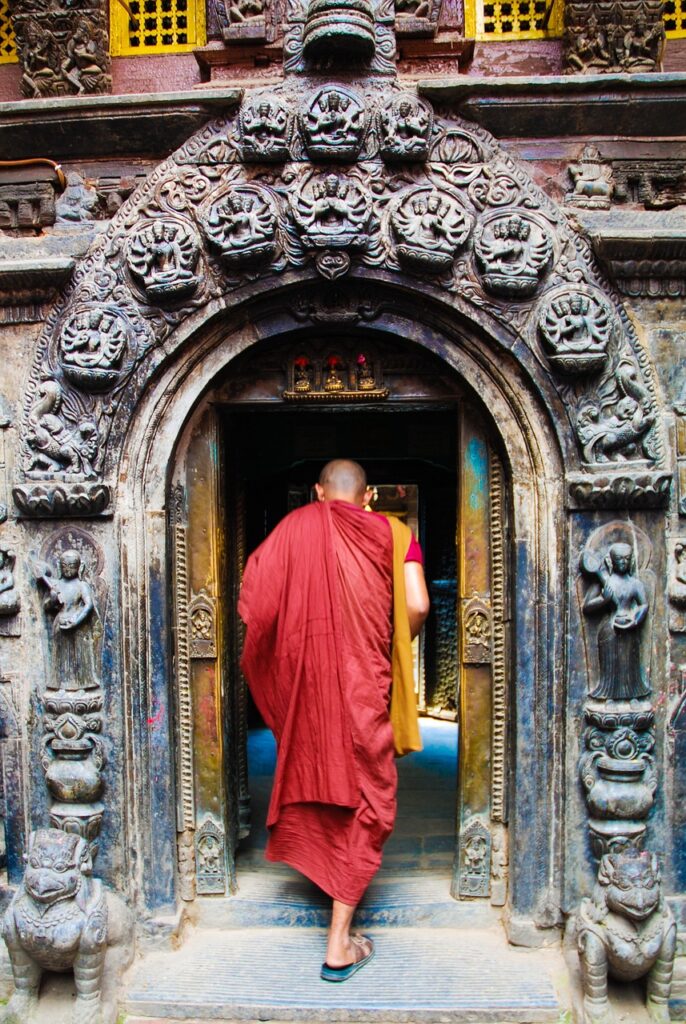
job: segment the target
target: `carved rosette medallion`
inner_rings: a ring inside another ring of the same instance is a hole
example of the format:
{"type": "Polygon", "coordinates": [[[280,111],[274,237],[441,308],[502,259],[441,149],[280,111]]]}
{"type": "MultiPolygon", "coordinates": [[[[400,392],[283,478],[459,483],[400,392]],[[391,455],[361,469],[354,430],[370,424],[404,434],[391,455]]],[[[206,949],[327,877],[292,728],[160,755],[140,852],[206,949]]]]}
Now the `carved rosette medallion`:
{"type": "Polygon", "coordinates": [[[239,128],[243,159],[247,162],[282,162],[289,159],[289,147],[292,128],[292,116],[287,106],[274,94],[262,94],[242,103],[239,116],[239,128]]]}
{"type": "Polygon", "coordinates": [[[449,192],[428,187],[419,187],[403,194],[390,213],[390,224],[397,243],[396,252],[399,262],[408,268],[428,273],[442,273],[450,268],[457,253],[467,240],[473,224],[472,219],[456,197],[449,192]]]}
{"type": "Polygon", "coordinates": [[[59,338],[60,359],[63,371],[68,380],[84,391],[97,393],[109,390],[119,381],[128,343],[128,329],[126,319],[113,305],[91,303],[77,308],[63,323],[59,338]]]}
{"type": "Polygon", "coordinates": [[[371,196],[358,180],[336,173],[313,178],[292,198],[292,216],[304,247],[311,250],[346,250],[350,252],[363,252],[369,245],[369,224],[372,212],[371,196]]]}
{"type": "Polygon", "coordinates": [[[426,103],[409,93],[394,97],[381,108],[377,115],[377,126],[381,156],[388,161],[426,161],[428,154],[428,148],[433,122],[433,114],[431,108],[426,103]]]}
{"type": "Polygon", "coordinates": [[[201,213],[203,229],[211,245],[218,251],[226,268],[231,270],[251,268],[270,262],[277,253],[277,233],[278,215],[276,203],[268,189],[258,185],[237,185],[225,192],[201,213]]]}
{"type": "Polygon", "coordinates": [[[365,110],[362,100],[353,92],[339,87],[326,87],[318,92],[299,115],[300,128],[308,155],[314,160],[352,161],[356,159],[362,148],[367,126],[365,110]]]}
{"type": "Polygon", "coordinates": [[[484,288],[493,295],[521,299],[528,297],[534,293],[550,264],[553,254],[552,232],[542,222],[526,212],[511,209],[494,213],[484,217],[476,227],[474,239],[474,249],[484,288]]]}
{"type": "Polygon", "coordinates": [[[200,254],[200,239],[190,225],[179,220],[166,218],[141,224],[140,228],[129,240],[126,250],[127,263],[134,279],[141,285],[149,299],[161,305],[193,295],[199,283],[199,279],[194,273],[200,254]]]}
{"type": "Polygon", "coordinates": [[[582,376],[600,372],[608,362],[607,350],[615,322],[614,314],[609,304],[600,293],[576,288],[565,288],[547,297],[538,317],[538,328],[549,363],[557,372],[569,376],[582,376]]]}

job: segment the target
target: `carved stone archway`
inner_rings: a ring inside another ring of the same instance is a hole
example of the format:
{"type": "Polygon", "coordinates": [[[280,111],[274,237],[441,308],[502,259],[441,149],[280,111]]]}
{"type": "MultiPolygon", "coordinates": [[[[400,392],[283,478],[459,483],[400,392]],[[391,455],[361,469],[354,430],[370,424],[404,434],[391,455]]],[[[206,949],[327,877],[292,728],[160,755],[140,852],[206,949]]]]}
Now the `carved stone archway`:
{"type": "Polygon", "coordinates": [[[512,481],[517,762],[511,823],[519,856],[512,878],[512,936],[530,942],[538,929],[557,924],[562,901],[563,677],[567,590],[565,509],[661,508],[668,499],[670,482],[653,370],[626,314],[592,260],[589,248],[563,215],[486,132],[447,113],[435,117],[425,102],[385,81],[314,86],[308,96],[290,79],[267,95],[247,97],[239,114],[208,125],[158,168],[127,202],[78,268],[68,292],[45,325],[28,378],[22,431],[23,467],[12,492],[20,512],[28,518],[92,517],[95,531],[121,542],[122,562],[111,570],[118,580],[117,639],[106,671],[121,684],[124,780],[110,774],[107,791],[122,809],[124,841],[115,861],[125,864],[142,911],[156,917],[176,905],[175,817],[167,786],[173,775],[170,727],[169,619],[167,518],[168,470],[183,425],[231,359],[260,339],[276,339],[328,311],[413,340],[440,356],[487,406],[506,453],[512,481]],[[321,114],[333,94],[350,114],[345,153],[322,140],[321,114]],[[390,127],[401,117],[414,119],[416,149],[397,152],[390,127]],[[249,127],[258,116],[271,123],[273,147],[267,150],[249,127]]]}

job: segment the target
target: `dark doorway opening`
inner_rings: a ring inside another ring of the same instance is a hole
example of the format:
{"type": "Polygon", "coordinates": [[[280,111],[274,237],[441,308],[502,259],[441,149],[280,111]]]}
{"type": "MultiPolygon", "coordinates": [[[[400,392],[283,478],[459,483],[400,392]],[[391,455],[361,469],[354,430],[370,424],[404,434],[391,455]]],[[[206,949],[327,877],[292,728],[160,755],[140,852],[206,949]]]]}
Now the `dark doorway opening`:
{"type": "MultiPolygon", "coordinates": [[[[256,406],[226,409],[225,434],[228,528],[234,543],[234,558],[229,552],[230,592],[238,593],[241,564],[288,512],[311,499],[311,488],[325,462],[334,457],[356,458],[365,468],[370,484],[378,489],[379,504],[408,517],[422,546],[433,609],[416,651],[417,695],[423,718],[424,752],[399,761],[399,819],[385,851],[386,869],[450,872],[455,849],[455,813],[457,770],[457,685],[456,530],[458,471],[458,419],[456,405],[430,408],[361,408],[357,406],[296,409],[279,407],[256,406]]],[[[260,867],[266,835],[264,824],[274,765],[274,745],[247,693],[237,667],[239,643],[234,641],[229,669],[234,695],[229,747],[239,756],[230,759],[229,791],[239,794],[240,817],[237,871],[260,867]]],[[[240,638],[240,624],[231,623],[232,637],[240,638]]]]}

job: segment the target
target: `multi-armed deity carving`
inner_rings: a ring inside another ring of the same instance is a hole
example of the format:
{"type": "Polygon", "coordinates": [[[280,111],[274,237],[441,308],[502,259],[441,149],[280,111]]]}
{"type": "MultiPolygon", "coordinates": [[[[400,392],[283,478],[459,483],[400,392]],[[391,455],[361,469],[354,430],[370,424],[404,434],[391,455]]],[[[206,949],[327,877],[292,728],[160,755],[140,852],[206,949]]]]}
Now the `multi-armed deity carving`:
{"type": "Polygon", "coordinates": [[[300,125],[306,149],[310,157],[315,160],[353,161],[361,151],[367,126],[364,104],[356,94],[340,87],[327,87],[316,94],[300,115],[300,125]]]}
{"type": "Polygon", "coordinates": [[[552,237],[548,228],[530,215],[523,212],[508,210],[489,215],[481,221],[475,232],[474,247],[484,286],[491,294],[521,298],[533,294],[550,263],[553,253],[552,237]]]}
{"type": "Polygon", "coordinates": [[[289,147],[292,128],[292,116],[287,106],[272,94],[263,94],[248,100],[242,105],[239,117],[239,122],[243,159],[249,162],[283,162],[289,158],[289,147]]]}
{"type": "Polygon", "coordinates": [[[608,303],[600,293],[592,293],[572,288],[565,288],[546,301],[539,318],[539,329],[550,365],[559,372],[571,376],[578,376],[600,372],[608,362],[608,344],[615,323],[613,313],[608,303]]]}
{"type": "Polygon", "coordinates": [[[419,188],[404,194],[392,211],[390,220],[397,243],[397,255],[401,264],[429,273],[440,273],[450,268],[458,251],[468,238],[473,221],[456,197],[444,191],[419,188]]]}
{"type": "Polygon", "coordinates": [[[200,255],[200,240],[190,225],[182,222],[160,219],[142,227],[130,238],[127,254],[128,264],[132,274],[141,284],[150,300],[163,305],[192,295],[198,286],[199,279],[194,272],[200,255]]]}
{"type": "Polygon", "coordinates": [[[630,852],[603,855],[593,896],[582,901],[577,920],[577,939],[582,971],[585,1024],[611,1024],[612,1017],[608,996],[608,976],[631,982],[647,977],[647,1009],[654,1024],[669,1024],[669,999],[676,947],[676,923],[661,891],[661,881],[657,858],[654,854],[630,852]]]}
{"type": "Polygon", "coordinates": [[[277,251],[277,214],[276,205],[268,190],[260,186],[243,185],[232,188],[206,210],[203,219],[203,228],[209,240],[219,253],[224,264],[229,269],[252,267],[272,261],[277,251]]]}
{"type": "Polygon", "coordinates": [[[380,151],[383,158],[388,161],[426,161],[433,122],[433,112],[427,104],[411,94],[402,94],[394,97],[381,108],[377,117],[380,151]]]}
{"type": "Polygon", "coordinates": [[[315,177],[295,196],[292,206],[293,217],[305,248],[320,250],[336,250],[359,251],[366,249],[369,243],[367,230],[372,211],[371,196],[357,180],[335,172],[321,177],[315,177]]]}
{"type": "Polygon", "coordinates": [[[62,328],[60,340],[61,364],[66,377],[85,392],[99,392],[110,389],[118,382],[128,342],[128,333],[125,319],[115,308],[99,305],[78,309],[67,318],[62,328]]]}

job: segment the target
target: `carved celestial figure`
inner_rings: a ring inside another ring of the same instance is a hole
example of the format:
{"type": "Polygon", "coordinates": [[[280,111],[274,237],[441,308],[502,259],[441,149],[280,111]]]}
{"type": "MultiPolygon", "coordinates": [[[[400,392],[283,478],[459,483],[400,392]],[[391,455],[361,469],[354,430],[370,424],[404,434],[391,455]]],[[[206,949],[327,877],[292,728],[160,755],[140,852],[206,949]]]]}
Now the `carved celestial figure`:
{"type": "Polygon", "coordinates": [[[200,279],[193,273],[199,257],[199,242],[193,231],[179,222],[158,220],[135,234],[129,242],[127,258],[131,272],[142,284],[148,297],[156,302],[174,301],[191,295],[197,288],[200,279]]]}
{"type": "Polygon", "coordinates": [[[95,656],[95,624],[99,622],[91,586],[83,577],[84,569],[80,553],[75,550],[64,550],[59,557],[59,575],[55,576],[49,565],[36,565],[36,580],[48,590],[44,605],[46,612],[56,612],[52,625],[53,649],[55,668],[54,679],[48,684],[48,688],[65,690],[94,689],[100,685],[95,656]]]}
{"type": "Polygon", "coordinates": [[[13,573],[16,557],[12,551],[7,548],[0,547],[0,617],[16,615],[20,609],[20,597],[15,585],[13,573]]]}

